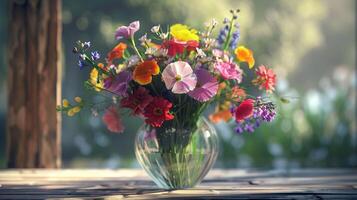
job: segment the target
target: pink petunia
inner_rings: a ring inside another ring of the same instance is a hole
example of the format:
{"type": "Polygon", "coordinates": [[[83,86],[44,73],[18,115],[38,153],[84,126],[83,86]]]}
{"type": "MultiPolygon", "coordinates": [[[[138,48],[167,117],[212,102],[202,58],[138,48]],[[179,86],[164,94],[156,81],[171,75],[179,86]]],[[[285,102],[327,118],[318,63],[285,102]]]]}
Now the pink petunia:
{"type": "Polygon", "coordinates": [[[129,26],[121,26],[116,29],[115,34],[115,38],[118,40],[125,38],[126,39],[131,38],[134,34],[136,32],[140,29],[140,23],[139,21],[135,21],[131,23],[130,22],[129,26]]]}
{"type": "Polygon", "coordinates": [[[109,131],[117,133],[121,133],[124,131],[124,127],[121,120],[120,116],[117,110],[114,106],[110,106],[105,112],[102,118],[103,121],[106,125],[109,131]]]}
{"type": "Polygon", "coordinates": [[[232,80],[230,79],[237,80],[238,84],[239,83],[242,81],[242,71],[239,67],[239,66],[232,62],[225,62],[219,61],[215,63],[214,67],[221,75],[224,79],[227,79],[232,80]]]}
{"type": "Polygon", "coordinates": [[[203,102],[210,100],[213,96],[215,96],[217,93],[219,85],[217,79],[210,74],[207,70],[203,69],[196,69],[195,73],[197,77],[197,83],[196,88],[192,91],[191,91],[187,94],[198,101],[203,102]]]}
{"type": "Polygon", "coordinates": [[[177,94],[183,94],[193,90],[195,87],[197,82],[197,78],[192,69],[190,65],[186,62],[181,61],[177,61],[166,66],[162,73],[162,78],[165,84],[166,88],[177,94]]]}

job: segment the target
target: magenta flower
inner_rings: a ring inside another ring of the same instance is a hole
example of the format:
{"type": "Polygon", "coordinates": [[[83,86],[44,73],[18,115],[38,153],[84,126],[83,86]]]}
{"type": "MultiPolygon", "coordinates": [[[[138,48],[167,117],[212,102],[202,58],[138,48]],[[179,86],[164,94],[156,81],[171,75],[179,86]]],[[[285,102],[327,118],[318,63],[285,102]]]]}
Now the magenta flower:
{"type": "Polygon", "coordinates": [[[221,76],[225,79],[235,79],[239,84],[242,80],[242,71],[239,67],[239,66],[232,62],[223,62],[219,61],[215,63],[214,68],[218,71],[220,72],[221,76]]]}
{"type": "Polygon", "coordinates": [[[166,88],[177,94],[183,94],[193,90],[195,87],[197,82],[197,78],[192,69],[190,65],[186,62],[181,61],[177,61],[166,66],[162,73],[162,78],[166,86],[166,88]]]}
{"type": "Polygon", "coordinates": [[[114,77],[110,77],[105,79],[104,82],[104,88],[108,90],[121,96],[127,96],[127,91],[129,82],[133,79],[132,78],[131,73],[127,71],[122,71],[114,77]]]}
{"type": "Polygon", "coordinates": [[[210,74],[206,69],[196,69],[195,73],[197,77],[197,83],[196,88],[192,91],[191,91],[187,94],[198,101],[203,102],[207,101],[217,94],[218,89],[219,85],[217,79],[210,74]]]}
{"type": "Polygon", "coordinates": [[[130,22],[129,26],[121,26],[116,29],[115,34],[115,38],[118,40],[125,38],[126,39],[131,38],[134,34],[136,32],[140,29],[140,23],[139,21],[135,21],[131,23],[130,22]]]}

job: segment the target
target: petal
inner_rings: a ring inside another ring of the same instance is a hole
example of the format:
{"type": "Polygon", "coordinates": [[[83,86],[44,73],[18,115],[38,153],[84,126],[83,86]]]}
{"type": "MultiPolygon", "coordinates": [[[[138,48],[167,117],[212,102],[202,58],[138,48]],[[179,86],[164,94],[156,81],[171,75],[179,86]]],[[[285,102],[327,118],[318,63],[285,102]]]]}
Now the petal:
{"type": "Polygon", "coordinates": [[[177,74],[181,76],[182,77],[188,76],[189,75],[193,73],[193,71],[191,67],[187,62],[182,61],[178,61],[174,63],[175,69],[177,74]]]}
{"type": "Polygon", "coordinates": [[[167,89],[171,89],[175,83],[176,82],[175,75],[176,77],[176,72],[173,70],[175,70],[173,66],[172,68],[172,65],[168,65],[163,71],[162,74],[162,78],[164,82],[167,89]]]}
{"type": "Polygon", "coordinates": [[[183,81],[179,81],[175,83],[172,89],[172,92],[178,94],[184,94],[190,91],[190,86],[186,83],[183,81]]]}

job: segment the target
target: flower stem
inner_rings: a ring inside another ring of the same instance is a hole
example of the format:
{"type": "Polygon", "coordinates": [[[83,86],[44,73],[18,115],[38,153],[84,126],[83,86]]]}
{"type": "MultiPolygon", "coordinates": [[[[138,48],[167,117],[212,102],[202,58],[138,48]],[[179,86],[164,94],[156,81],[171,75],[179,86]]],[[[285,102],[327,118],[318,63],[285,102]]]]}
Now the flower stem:
{"type": "Polygon", "coordinates": [[[142,63],[143,61],[143,59],[141,55],[136,46],[135,42],[134,37],[131,37],[131,42],[134,50],[135,50],[141,61],[142,63]]]}
{"type": "Polygon", "coordinates": [[[225,42],[224,49],[222,50],[227,50],[229,42],[230,41],[233,29],[234,18],[233,16],[230,22],[230,24],[229,31],[225,42]]]}

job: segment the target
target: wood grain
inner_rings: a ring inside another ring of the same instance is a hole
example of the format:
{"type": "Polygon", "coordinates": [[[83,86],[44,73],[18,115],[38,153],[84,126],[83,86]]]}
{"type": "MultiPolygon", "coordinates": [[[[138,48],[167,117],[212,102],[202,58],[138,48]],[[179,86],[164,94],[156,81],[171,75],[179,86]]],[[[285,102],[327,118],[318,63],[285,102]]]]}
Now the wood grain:
{"type": "Polygon", "coordinates": [[[10,10],[8,53],[8,97],[7,132],[7,149],[8,167],[13,168],[57,168],[61,166],[60,159],[61,154],[60,145],[60,115],[56,113],[55,109],[61,94],[60,80],[59,76],[61,67],[60,63],[61,41],[61,0],[9,0],[10,10]]]}
{"type": "Polygon", "coordinates": [[[357,199],[357,170],[349,169],[321,169],[287,170],[260,171],[250,170],[212,170],[200,185],[191,189],[170,191],[159,189],[142,170],[40,170],[6,170],[0,171],[0,199],[33,199],[56,198],[72,198],[91,199],[95,198],[112,199],[167,199],[171,198],[178,199],[357,199]]]}

